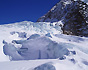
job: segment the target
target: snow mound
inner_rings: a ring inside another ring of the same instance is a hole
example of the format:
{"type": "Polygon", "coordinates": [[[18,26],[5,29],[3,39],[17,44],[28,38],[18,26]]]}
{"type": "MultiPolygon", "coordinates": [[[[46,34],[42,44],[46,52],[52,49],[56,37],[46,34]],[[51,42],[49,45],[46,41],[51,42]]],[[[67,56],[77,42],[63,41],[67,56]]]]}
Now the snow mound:
{"type": "Polygon", "coordinates": [[[56,70],[54,66],[52,64],[46,63],[47,64],[43,64],[33,69],[36,70],[56,70]]]}

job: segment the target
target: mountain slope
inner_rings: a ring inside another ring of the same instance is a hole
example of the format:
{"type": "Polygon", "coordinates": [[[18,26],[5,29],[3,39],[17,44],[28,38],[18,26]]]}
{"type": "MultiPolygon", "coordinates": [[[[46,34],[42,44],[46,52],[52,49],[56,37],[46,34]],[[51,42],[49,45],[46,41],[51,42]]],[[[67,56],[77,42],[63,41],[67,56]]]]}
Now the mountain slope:
{"type": "Polygon", "coordinates": [[[82,36],[88,36],[88,5],[87,5],[88,1],[84,0],[85,1],[75,0],[76,1],[72,0],[62,0],[54,6],[49,12],[48,10],[48,13],[38,19],[38,22],[57,22],[61,20],[64,25],[63,25],[62,29],[64,34],[82,36]],[[87,3],[85,3],[86,1],[87,3]]]}

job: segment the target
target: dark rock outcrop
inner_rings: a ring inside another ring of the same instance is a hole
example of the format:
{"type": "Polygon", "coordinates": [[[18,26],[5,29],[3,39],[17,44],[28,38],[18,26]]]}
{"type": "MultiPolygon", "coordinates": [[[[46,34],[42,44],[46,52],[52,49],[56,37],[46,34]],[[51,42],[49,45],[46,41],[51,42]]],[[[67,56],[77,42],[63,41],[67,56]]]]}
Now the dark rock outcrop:
{"type": "Polygon", "coordinates": [[[62,28],[64,34],[72,35],[81,36],[87,36],[88,38],[88,7],[87,3],[84,2],[80,0],[75,0],[77,1],[71,0],[62,0],[54,6],[48,13],[38,19],[38,22],[57,22],[61,20],[63,23],[64,24],[62,28]]]}

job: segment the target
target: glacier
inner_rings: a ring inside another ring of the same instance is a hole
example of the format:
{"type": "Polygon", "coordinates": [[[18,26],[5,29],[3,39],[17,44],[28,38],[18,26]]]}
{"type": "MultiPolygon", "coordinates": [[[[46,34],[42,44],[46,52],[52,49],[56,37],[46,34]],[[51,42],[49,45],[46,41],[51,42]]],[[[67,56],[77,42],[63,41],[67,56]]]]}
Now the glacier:
{"type": "Polygon", "coordinates": [[[39,70],[43,69],[46,70],[51,68],[53,70],[87,70],[88,68],[88,37],[81,37],[72,35],[68,35],[62,34],[62,31],[61,26],[63,26],[62,21],[50,23],[50,22],[36,22],[26,21],[22,21],[24,22],[19,22],[11,24],[0,25],[0,69],[3,70],[39,70]],[[45,66],[47,67],[44,67],[45,66]],[[40,68],[42,69],[39,69],[40,68]]]}
{"type": "Polygon", "coordinates": [[[50,11],[43,16],[38,19],[37,22],[26,21],[13,23],[8,24],[0,25],[0,70],[88,70],[88,0],[62,0],[54,6],[50,11]]]}

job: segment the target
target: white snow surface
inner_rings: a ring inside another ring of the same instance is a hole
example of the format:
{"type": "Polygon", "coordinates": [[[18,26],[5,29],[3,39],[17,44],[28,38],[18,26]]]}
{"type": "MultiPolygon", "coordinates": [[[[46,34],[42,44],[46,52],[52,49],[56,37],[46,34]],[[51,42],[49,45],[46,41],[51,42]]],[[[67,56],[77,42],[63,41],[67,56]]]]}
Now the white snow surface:
{"type": "Polygon", "coordinates": [[[52,23],[46,22],[40,22],[36,23],[28,21],[24,21],[22,22],[11,24],[0,25],[0,70],[36,70],[36,66],[38,69],[42,68],[42,70],[49,70],[47,65],[47,68],[43,68],[43,64],[47,64],[48,63],[54,66],[56,70],[88,70],[88,37],[81,37],[69,35],[66,35],[62,34],[62,31],[60,26],[58,25],[62,25],[61,21],[52,23]],[[68,53],[68,54],[65,53],[69,52],[68,53]]]}

